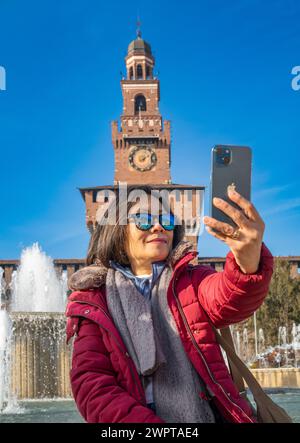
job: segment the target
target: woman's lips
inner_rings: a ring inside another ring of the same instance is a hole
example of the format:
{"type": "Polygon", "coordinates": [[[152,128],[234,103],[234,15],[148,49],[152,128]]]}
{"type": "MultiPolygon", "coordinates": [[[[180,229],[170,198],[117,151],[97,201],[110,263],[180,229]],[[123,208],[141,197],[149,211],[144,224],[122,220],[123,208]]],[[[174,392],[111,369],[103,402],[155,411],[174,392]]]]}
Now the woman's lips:
{"type": "Polygon", "coordinates": [[[148,242],[158,242],[167,243],[167,241],[163,239],[155,239],[148,242]]]}

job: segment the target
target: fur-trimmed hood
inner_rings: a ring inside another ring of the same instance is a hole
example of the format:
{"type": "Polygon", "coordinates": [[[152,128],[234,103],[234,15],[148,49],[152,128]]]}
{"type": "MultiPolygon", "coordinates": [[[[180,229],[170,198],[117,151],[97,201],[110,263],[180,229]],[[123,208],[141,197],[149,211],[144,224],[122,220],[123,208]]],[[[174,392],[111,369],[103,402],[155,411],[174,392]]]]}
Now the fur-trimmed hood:
{"type": "MultiPolygon", "coordinates": [[[[68,286],[70,290],[75,291],[94,289],[98,288],[105,284],[108,268],[104,266],[102,262],[97,258],[94,263],[79,270],[70,276],[68,280],[68,286]]],[[[178,260],[190,252],[195,251],[193,243],[183,240],[172,250],[166,260],[167,264],[171,266],[173,269],[178,260]]]]}

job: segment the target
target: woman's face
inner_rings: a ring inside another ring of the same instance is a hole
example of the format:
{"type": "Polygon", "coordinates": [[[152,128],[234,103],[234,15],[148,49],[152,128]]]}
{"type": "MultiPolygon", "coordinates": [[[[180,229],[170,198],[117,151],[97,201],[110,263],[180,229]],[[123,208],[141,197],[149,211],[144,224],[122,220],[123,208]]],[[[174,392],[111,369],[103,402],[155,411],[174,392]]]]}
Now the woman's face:
{"type": "MultiPolygon", "coordinates": [[[[158,219],[155,218],[155,224],[147,231],[143,231],[137,228],[134,222],[128,223],[127,227],[126,252],[130,262],[136,269],[138,265],[144,266],[148,265],[150,267],[152,262],[165,260],[167,257],[172,247],[173,237],[173,231],[167,231],[159,224],[158,219]]],[[[140,207],[136,205],[129,210],[129,214],[136,214],[140,207]]],[[[151,213],[149,208],[143,206],[140,210],[141,213],[146,212],[151,213]]]]}

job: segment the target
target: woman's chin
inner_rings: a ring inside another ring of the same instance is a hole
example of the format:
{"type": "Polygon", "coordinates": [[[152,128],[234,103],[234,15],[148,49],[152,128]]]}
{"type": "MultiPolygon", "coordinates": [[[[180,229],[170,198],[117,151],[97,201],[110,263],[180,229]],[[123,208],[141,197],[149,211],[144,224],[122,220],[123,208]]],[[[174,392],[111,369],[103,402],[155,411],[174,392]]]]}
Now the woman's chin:
{"type": "Polygon", "coordinates": [[[163,260],[166,259],[169,253],[169,248],[168,244],[164,243],[154,242],[156,243],[150,244],[152,243],[148,244],[150,246],[148,250],[149,252],[149,256],[155,261],[163,260]]]}

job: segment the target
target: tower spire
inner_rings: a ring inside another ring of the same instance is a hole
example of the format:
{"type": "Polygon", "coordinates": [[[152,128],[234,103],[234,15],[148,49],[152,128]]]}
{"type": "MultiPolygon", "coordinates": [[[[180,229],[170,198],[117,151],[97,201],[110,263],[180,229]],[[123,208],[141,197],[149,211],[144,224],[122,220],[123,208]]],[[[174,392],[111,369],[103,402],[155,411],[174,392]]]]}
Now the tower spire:
{"type": "Polygon", "coordinates": [[[138,14],[137,20],[137,24],[136,22],[137,27],[136,34],[137,34],[137,38],[140,39],[141,37],[141,28],[140,30],[141,23],[139,15],[138,14]]]}

